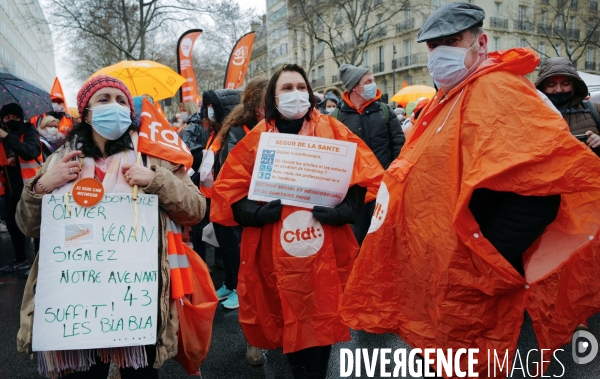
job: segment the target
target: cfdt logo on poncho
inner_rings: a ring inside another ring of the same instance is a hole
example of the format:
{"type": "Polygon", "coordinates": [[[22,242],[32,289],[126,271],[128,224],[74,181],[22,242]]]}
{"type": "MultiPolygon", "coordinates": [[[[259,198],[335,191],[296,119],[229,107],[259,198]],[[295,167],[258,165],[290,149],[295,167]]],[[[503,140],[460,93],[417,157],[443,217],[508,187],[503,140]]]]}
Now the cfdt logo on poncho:
{"type": "Polygon", "coordinates": [[[282,246],[285,251],[289,254],[296,257],[308,257],[317,253],[323,245],[324,241],[324,235],[323,228],[320,222],[314,218],[311,212],[307,211],[297,211],[287,216],[284,221],[280,236],[282,246]]]}
{"type": "Polygon", "coordinates": [[[381,226],[385,220],[388,210],[390,195],[385,182],[382,181],[378,193],[376,200],[376,203],[368,233],[372,233],[378,230],[381,226]]]}

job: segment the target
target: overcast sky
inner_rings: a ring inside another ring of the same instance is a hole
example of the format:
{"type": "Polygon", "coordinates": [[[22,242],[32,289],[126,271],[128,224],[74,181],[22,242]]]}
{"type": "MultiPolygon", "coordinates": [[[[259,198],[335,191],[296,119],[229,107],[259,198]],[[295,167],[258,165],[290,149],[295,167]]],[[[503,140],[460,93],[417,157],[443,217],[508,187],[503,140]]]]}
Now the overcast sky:
{"type": "MultiPolygon", "coordinates": [[[[67,100],[67,105],[70,107],[76,107],[76,95],[82,83],[75,81],[72,77],[69,67],[66,66],[60,62],[68,61],[69,54],[65,47],[55,52],[56,72],[65,93],[67,100]]],[[[266,12],[266,0],[237,0],[237,1],[243,9],[255,8],[260,15],[266,12]]],[[[44,0],[42,0],[40,5],[44,6],[44,0]]]]}

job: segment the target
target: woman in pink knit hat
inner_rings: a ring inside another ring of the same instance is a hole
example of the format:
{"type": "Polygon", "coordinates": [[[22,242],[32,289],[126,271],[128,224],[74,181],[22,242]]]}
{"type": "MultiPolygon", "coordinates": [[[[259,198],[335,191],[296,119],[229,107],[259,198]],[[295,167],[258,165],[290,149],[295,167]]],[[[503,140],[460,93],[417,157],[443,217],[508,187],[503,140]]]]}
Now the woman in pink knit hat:
{"type": "MultiPolygon", "coordinates": [[[[69,190],[74,181],[91,176],[101,182],[106,193],[131,193],[131,188],[137,184],[140,193],[158,195],[159,211],[159,239],[157,255],[159,261],[157,310],[156,344],[123,347],[107,349],[38,352],[40,374],[51,377],[65,375],[69,378],[106,378],[111,360],[121,367],[121,378],[158,378],[158,368],[168,359],[176,355],[178,322],[176,306],[169,292],[170,276],[167,247],[167,217],[176,224],[191,225],[200,222],[205,211],[205,198],[188,177],[185,167],[151,156],[144,157],[141,164],[136,163],[134,147],[138,129],[133,120],[133,103],[131,95],[124,83],[112,77],[102,75],[91,78],[83,86],[77,96],[78,108],[82,121],[67,135],[67,142],[47,159],[35,177],[27,183],[18,206],[16,218],[20,229],[29,237],[40,237],[42,196],[46,194],[62,194],[69,190]]],[[[38,259],[36,258],[27,282],[21,309],[21,327],[17,336],[18,350],[28,354],[32,354],[32,332],[35,291],[38,275],[38,259]]]]}

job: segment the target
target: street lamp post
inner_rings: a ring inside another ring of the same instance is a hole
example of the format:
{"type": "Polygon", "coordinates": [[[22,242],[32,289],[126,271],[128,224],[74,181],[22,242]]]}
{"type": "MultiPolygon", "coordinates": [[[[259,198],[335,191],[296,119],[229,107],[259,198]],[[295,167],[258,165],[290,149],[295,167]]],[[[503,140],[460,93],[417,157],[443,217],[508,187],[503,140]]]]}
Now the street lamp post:
{"type": "Polygon", "coordinates": [[[395,44],[393,44],[393,59],[392,63],[393,81],[393,94],[397,93],[396,92],[396,80],[395,75],[396,63],[397,63],[395,58],[396,52],[395,44]]]}

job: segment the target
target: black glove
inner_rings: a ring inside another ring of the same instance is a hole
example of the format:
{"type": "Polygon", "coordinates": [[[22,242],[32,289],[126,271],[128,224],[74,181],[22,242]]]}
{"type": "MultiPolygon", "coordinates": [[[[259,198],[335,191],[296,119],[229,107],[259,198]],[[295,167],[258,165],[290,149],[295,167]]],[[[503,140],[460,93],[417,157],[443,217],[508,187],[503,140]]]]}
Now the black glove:
{"type": "Polygon", "coordinates": [[[261,227],[268,223],[272,223],[277,222],[280,218],[281,210],[282,208],[280,199],[272,201],[264,205],[263,205],[246,197],[231,205],[235,221],[240,225],[246,227],[261,227]]]}
{"type": "Polygon", "coordinates": [[[334,208],[329,207],[315,206],[312,211],[314,217],[323,224],[333,225],[338,226],[355,223],[358,218],[365,199],[366,189],[356,185],[349,188],[346,196],[342,202],[334,208]]]}

